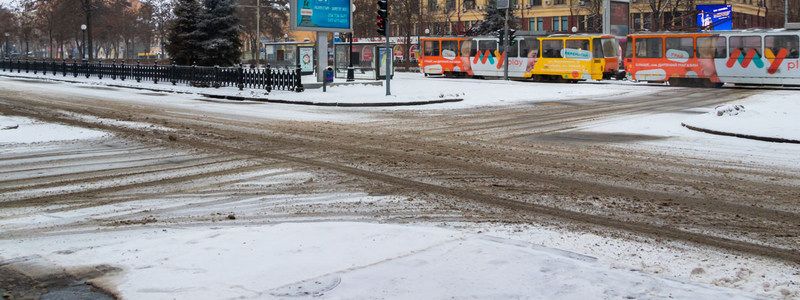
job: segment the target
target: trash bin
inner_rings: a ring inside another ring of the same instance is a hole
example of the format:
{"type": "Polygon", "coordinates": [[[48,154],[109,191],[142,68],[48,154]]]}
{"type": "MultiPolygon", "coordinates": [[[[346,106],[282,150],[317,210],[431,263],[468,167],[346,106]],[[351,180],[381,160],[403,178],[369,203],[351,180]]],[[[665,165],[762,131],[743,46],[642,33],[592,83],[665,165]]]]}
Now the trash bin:
{"type": "Polygon", "coordinates": [[[327,84],[332,83],[334,80],[334,71],[332,67],[328,66],[323,72],[323,92],[326,92],[327,88],[327,84]]]}

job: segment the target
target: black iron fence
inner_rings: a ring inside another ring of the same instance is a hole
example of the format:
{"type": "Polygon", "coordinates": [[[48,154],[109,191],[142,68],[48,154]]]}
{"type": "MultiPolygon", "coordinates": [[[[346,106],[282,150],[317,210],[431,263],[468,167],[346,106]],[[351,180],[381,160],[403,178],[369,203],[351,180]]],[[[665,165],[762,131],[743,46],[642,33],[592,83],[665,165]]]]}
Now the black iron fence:
{"type": "Polygon", "coordinates": [[[34,60],[13,60],[5,59],[0,61],[0,69],[5,72],[28,73],[59,76],[65,77],[70,76],[74,77],[83,76],[87,78],[95,77],[99,79],[122,80],[133,80],[137,82],[150,81],[154,83],[165,82],[175,85],[181,83],[199,87],[236,87],[241,90],[245,88],[264,89],[268,91],[281,90],[300,92],[304,90],[301,80],[300,67],[292,68],[271,68],[269,65],[261,69],[245,68],[241,65],[237,67],[210,67],[149,64],[136,63],[128,64],[123,61],[119,63],[114,62],[108,63],[71,60],[52,61],[34,60]]]}

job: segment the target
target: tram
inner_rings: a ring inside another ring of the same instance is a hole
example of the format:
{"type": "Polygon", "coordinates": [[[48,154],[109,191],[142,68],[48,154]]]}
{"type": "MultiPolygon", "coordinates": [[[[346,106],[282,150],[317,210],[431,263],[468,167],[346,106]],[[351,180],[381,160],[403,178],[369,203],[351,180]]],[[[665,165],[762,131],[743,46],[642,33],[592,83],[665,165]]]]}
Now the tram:
{"type": "Polygon", "coordinates": [[[625,56],[625,64],[629,79],[638,81],[655,82],[667,82],[671,85],[684,86],[718,87],[726,83],[742,85],[800,85],[800,32],[779,30],[754,30],[746,31],[708,32],[694,33],[663,33],[633,34],[629,36],[625,56]]]}
{"type": "Polygon", "coordinates": [[[448,77],[472,77],[483,78],[503,76],[505,59],[507,54],[509,77],[519,79],[577,81],[591,79],[598,80],[616,75],[620,67],[619,44],[614,37],[603,35],[552,35],[550,36],[517,36],[509,51],[500,51],[499,39],[495,37],[437,37],[421,39],[422,50],[419,62],[420,68],[425,75],[442,75],[448,77]]]}
{"type": "Polygon", "coordinates": [[[618,74],[620,67],[620,48],[619,43],[613,36],[607,35],[553,35],[539,38],[541,46],[540,56],[535,66],[527,76],[538,81],[547,80],[568,81],[573,82],[581,80],[593,80],[610,79],[618,74]]]}

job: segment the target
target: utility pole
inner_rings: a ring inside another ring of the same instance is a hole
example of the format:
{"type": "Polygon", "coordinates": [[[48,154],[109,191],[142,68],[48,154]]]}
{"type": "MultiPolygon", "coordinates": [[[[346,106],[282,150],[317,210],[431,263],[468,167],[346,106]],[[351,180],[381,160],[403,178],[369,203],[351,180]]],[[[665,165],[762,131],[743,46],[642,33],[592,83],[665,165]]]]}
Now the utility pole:
{"type": "MultiPolygon", "coordinates": [[[[388,14],[389,10],[389,4],[388,0],[378,0],[377,2],[378,6],[376,23],[377,27],[377,32],[381,35],[385,37],[385,50],[384,52],[386,60],[384,63],[385,65],[385,74],[386,96],[391,95],[390,83],[392,59],[392,55],[391,50],[389,36],[390,38],[390,30],[388,14]]],[[[379,50],[378,52],[378,61],[380,61],[379,50]]],[[[376,75],[380,73],[376,70],[376,75]]]]}
{"type": "Polygon", "coordinates": [[[603,34],[611,34],[611,1],[613,0],[604,0],[603,3],[603,16],[602,20],[603,20],[602,28],[603,34]]]}
{"type": "Polygon", "coordinates": [[[85,37],[88,41],[87,49],[88,53],[84,53],[84,56],[87,57],[90,62],[93,58],[92,31],[92,25],[91,21],[92,9],[92,0],[83,0],[85,15],[86,19],[85,26],[85,37]]]}
{"type": "Polygon", "coordinates": [[[257,53],[255,58],[256,68],[260,68],[260,56],[262,43],[261,42],[260,19],[260,10],[261,6],[260,4],[260,0],[256,0],[256,6],[250,5],[235,5],[239,7],[255,8],[256,14],[256,35],[257,53]]]}
{"type": "Polygon", "coordinates": [[[256,68],[260,68],[261,39],[260,22],[260,0],[256,0],[256,37],[257,47],[256,60],[255,58],[256,64],[256,68]]]}
{"type": "Polygon", "coordinates": [[[393,62],[393,58],[392,56],[389,37],[390,37],[390,23],[388,17],[388,0],[386,0],[387,4],[387,17],[385,26],[386,28],[386,37],[385,35],[386,41],[386,63],[385,70],[386,92],[386,96],[390,96],[391,94],[390,82],[391,76],[391,66],[393,62]]]}
{"type": "Polygon", "coordinates": [[[508,68],[509,56],[508,58],[509,52],[509,25],[508,23],[510,6],[509,4],[505,11],[504,26],[504,31],[503,52],[505,53],[504,58],[504,80],[508,81],[508,74],[509,66],[508,68]]]}

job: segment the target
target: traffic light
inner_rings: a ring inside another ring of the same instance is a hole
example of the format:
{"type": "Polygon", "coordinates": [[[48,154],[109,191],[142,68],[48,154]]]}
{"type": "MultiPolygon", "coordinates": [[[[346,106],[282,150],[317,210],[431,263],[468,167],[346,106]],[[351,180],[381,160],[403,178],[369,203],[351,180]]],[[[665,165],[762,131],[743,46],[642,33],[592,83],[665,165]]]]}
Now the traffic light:
{"type": "Polygon", "coordinates": [[[377,4],[378,4],[377,18],[376,23],[377,27],[377,31],[380,35],[388,37],[386,30],[386,25],[388,21],[388,0],[378,0],[377,4]]]}
{"type": "Polygon", "coordinates": [[[500,47],[502,47],[506,44],[504,43],[505,39],[505,33],[503,29],[501,29],[496,31],[496,37],[497,35],[499,39],[499,43],[500,47]]]}
{"type": "Polygon", "coordinates": [[[516,42],[515,37],[516,30],[514,29],[509,29],[509,34],[508,39],[509,37],[509,45],[511,46],[515,45],[516,42]]]}

